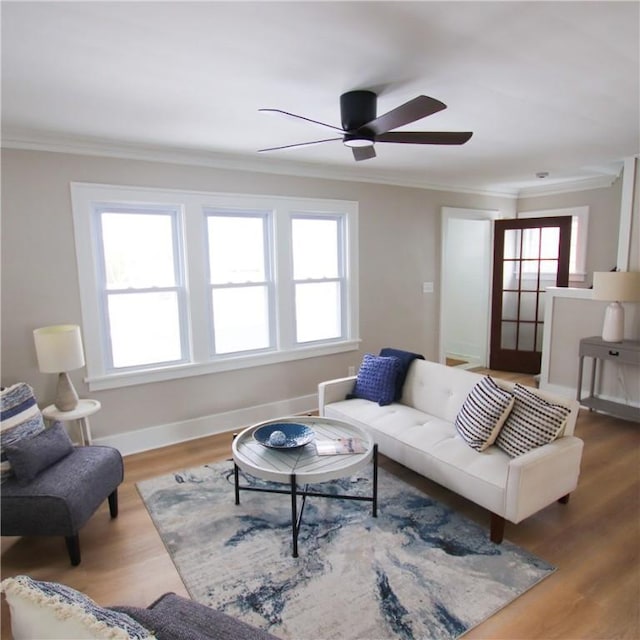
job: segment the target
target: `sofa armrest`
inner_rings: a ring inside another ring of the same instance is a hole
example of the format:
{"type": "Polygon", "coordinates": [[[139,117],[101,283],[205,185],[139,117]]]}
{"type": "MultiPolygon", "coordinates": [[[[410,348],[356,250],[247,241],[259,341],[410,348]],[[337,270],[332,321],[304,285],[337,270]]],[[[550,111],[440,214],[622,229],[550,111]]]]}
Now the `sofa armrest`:
{"type": "Polygon", "coordinates": [[[509,462],[505,500],[505,518],[516,524],[525,518],[575,490],[578,481],[584,441],[574,436],[565,436],[513,459],[509,462]]]}
{"type": "Polygon", "coordinates": [[[319,415],[324,417],[324,407],[328,404],[340,401],[345,400],[347,395],[352,392],[356,380],[356,376],[346,377],[323,382],[318,385],[318,401],[319,415]]]}
{"type": "Polygon", "coordinates": [[[149,630],[153,632],[157,640],[277,640],[277,637],[217,610],[173,593],[166,593],[145,609],[127,606],[111,607],[111,609],[125,613],[149,630]]]}

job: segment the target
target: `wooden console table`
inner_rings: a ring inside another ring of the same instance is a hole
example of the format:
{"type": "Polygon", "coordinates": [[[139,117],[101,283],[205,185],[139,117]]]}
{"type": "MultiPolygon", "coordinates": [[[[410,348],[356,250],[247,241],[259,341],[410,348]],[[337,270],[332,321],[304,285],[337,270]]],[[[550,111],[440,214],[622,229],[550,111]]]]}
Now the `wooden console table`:
{"type": "Polygon", "coordinates": [[[577,400],[591,410],[601,411],[628,420],[640,422],[640,408],[630,405],[600,398],[595,395],[595,385],[598,360],[608,360],[623,364],[628,364],[640,367],[640,341],[634,340],[625,340],[619,343],[606,342],[600,336],[580,339],[579,349],[579,369],[577,387],[577,400]],[[593,359],[590,383],[590,391],[587,397],[582,397],[583,366],[585,356],[593,359]]]}

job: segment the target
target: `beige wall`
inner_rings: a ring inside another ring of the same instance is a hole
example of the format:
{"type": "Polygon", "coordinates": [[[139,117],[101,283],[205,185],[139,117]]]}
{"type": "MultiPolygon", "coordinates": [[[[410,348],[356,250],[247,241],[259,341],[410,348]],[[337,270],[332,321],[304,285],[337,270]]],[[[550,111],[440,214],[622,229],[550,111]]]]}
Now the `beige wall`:
{"type": "Polygon", "coordinates": [[[515,215],[514,199],[368,184],[244,172],[183,165],[34,151],[4,150],[2,154],[2,329],[1,370],[3,386],[22,380],[32,384],[42,406],[51,402],[55,393],[55,377],[38,372],[32,337],[33,328],[58,323],[82,323],[78,288],[69,183],[73,181],[214,191],[345,199],[359,201],[360,310],[362,347],[360,351],[293,362],[92,393],[82,381],[82,370],[71,375],[81,397],[94,397],[102,402],[103,409],[90,419],[95,437],[101,437],[314,394],[319,381],[347,374],[348,365],[357,366],[366,351],[376,352],[385,345],[419,351],[432,360],[438,358],[439,294],[422,294],[422,281],[439,282],[441,206],[502,210],[507,215],[515,215]]]}
{"type": "Polygon", "coordinates": [[[597,271],[608,271],[616,266],[618,238],[618,229],[620,221],[621,193],[622,179],[618,178],[611,187],[543,196],[523,198],[518,201],[518,212],[536,211],[548,209],[559,209],[577,206],[589,205],[589,219],[586,264],[587,280],[584,286],[589,287],[592,282],[592,272],[597,271]]]}

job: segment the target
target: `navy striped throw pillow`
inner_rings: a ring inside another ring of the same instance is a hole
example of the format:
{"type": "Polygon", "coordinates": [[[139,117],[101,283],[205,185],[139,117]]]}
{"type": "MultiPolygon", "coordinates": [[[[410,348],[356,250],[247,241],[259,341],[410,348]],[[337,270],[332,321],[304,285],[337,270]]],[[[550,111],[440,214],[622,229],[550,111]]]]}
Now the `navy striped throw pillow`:
{"type": "Polygon", "coordinates": [[[556,439],[563,431],[570,409],[564,406],[551,403],[520,385],[516,384],[513,390],[515,404],[496,440],[496,445],[506,452],[510,457],[516,457],[556,439]]]}
{"type": "Polygon", "coordinates": [[[456,430],[469,446],[478,451],[483,451],[495,441],[497,436],[514,404],[514,398],[509,392],[502,389],[495,383],[493,379],[487,376],[475,385],[467,397],[455,421],[456,430]]]}

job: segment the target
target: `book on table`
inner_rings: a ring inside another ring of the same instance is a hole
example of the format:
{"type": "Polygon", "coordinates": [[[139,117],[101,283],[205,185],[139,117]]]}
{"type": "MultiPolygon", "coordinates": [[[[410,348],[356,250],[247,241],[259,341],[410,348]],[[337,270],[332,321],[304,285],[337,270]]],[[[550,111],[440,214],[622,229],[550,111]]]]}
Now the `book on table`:
{"type": "Polygon", "coordinates": [[[337,438],[339,439],[325,440],[316,440],[315,442],[316,450],[318,455],[338,455],[364,453],[366,450],[364,443],[360,440],[356,438],[337,438]]]}

